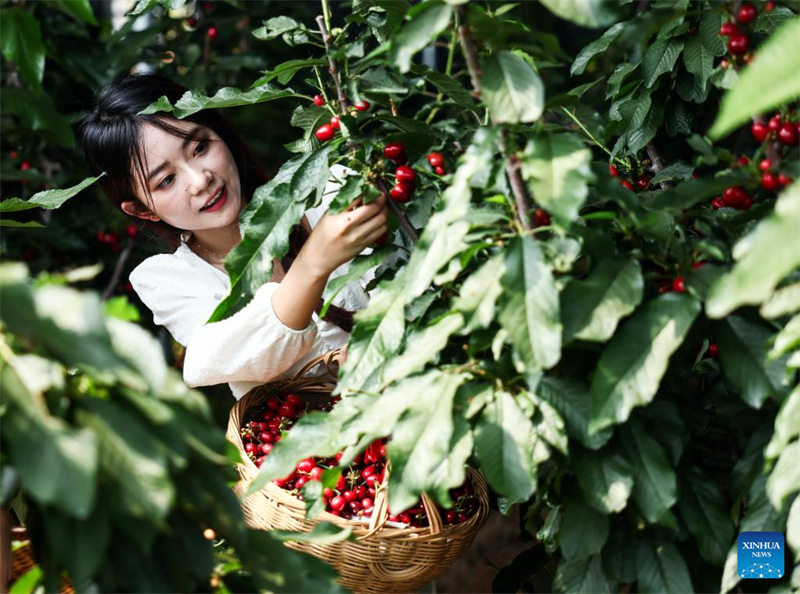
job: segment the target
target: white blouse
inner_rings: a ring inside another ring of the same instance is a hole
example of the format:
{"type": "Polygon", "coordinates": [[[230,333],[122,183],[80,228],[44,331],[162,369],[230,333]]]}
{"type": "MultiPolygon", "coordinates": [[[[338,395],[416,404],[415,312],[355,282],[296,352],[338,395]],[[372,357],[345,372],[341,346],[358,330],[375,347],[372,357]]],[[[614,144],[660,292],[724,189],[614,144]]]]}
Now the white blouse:
{"type": "MultiPolygon", "coordinates": [[[[247,305],[230,318],[209,324],[205,323],[230,290],[229,276],[194,253],[186,244],[192,233],[186,232],[181,237],[182,243],[174,253],[154,255],[144,260],[130,275],[130,282],[143,303],[153,312],[154,324],[165,326],[177,342],[186,347],[183,371],[184,382],[191,387],[213,385],[228,382],[234,397],[238,400],[252,388],[272,380],[292,376],[313,358],[344,346],[350,335],[335,325],[323,320],[314,311],[308,326],[301,330],[288,327],[275,314],[272,304],[272,295],[280,283],[268,282],[261,286],[247,305]]],[[[375,266],[357,280],[346,285],[332,301],[336,305],[354,311],[366,308],[370,298],[364,288],[376,274],[375,266]]],[[[337,178],[341,179],[352,171],[336,164],[332,169],[332,177],[326,186],[320,206],[305,213],[311,228],[315,226],[340,188],[337,178]]],[[[315,377],[327,373],[326,367],[320,364],[305,375],[315,377]]],[[[349,261],[332,272],[329,280],[347,272],[350,265],[349,261]]],[[[372,254],[372,248],[366,248],[361,254],[372,254]]],[[[326,288],[323,298],[330,296],[326,288]]]]}

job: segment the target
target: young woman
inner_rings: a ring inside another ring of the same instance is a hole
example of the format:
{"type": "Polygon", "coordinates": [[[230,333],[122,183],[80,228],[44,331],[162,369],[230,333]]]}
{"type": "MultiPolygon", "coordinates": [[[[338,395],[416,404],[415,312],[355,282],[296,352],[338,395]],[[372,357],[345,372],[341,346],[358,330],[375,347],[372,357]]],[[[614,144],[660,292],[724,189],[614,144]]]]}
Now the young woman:
{"type": "Polygon", "coordinates": [[[353,311],[366,307],[369,298],[363,287],[374,277],[374,269],[339,293],[323,319],[318,316],[324,303],[322,296],[329,278],[345,273],[350,261],[387,233],[387,212],[385,197],[365,206],[355,200],[344,213],[330,214],[326,208],[340,187],[336,180],[349,172],[339,165],[332,168],[333,179],[326,185],[322,205],[305,213],[301,224],[292,228],[288,255],[274,262],[272,279],[260,287],[249,304],[230,318],[210,324],[205,323],[231,287],[223,262],[228,252],[240,242],[239,216],[257,187],[269,181],[255,155],[233,129],[221,110],[204,110],[178,121],[165,113],[137,115],[163,95],[175,104],[188,89],[163,76],[124,74],[99,91],[94,108],[78,125],[86,161],[94,175],[106,173],[98,182],[112,202],[141,226],[143,238],[161,239],[170,251],[146,258],[129,276],[134,289],[153,314],[155,323],[166,327],[178,343],[186,347],[183,376],[190,387],[228,383],[237,399],[257,385],[296,373],[309,359],[346,345],[353,323],[353,311]]]}

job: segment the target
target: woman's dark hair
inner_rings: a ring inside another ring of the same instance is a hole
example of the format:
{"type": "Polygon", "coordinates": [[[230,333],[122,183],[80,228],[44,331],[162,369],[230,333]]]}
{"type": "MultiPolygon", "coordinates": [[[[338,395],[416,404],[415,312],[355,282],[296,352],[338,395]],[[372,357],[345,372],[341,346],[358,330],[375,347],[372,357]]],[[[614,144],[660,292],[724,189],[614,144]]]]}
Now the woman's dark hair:
{"type": "MultiPolygon", "coordinates": [[[[118,210],[124,200],[141,204],[136,194],[136,181],[132,172],[134,167],[142,180],[146,179],[141,138],[144,124],[149,123],[177,137],[199,140],[170,122],[178,121],[166,112],[138,115],[148,106],[165,95],[173,105],[189,90],[176,82],[160,75],[126,73],[117,77],[98,92],[92,111],[79,121],[78,130],[87,164],[93,175],[106,174],[98,181],[103,191],[118,210]]],[[[269,177],[257,156],[233,128],[224,110],[212,109],[197,112],[180,120],[193,122],[212,130],[226,143],[238,168],[244,202],[249,203],[256,189],[268,181],[269,177]]],[[[183,231],[163,221],[151,221],[128,215],[144,234],[160,239],[173,251],[179,247],[183,231]]],[[[290,233],[288,253],[280,260],[284,270],[288,271],[309,235],[302,224],[296,224],[290,233]]],[[[323,319],[350,333],[353,326],[353,312],[331,304],[323,319]]],[[[142,184],[146,189],[151,212],[154,208],[147,184],[142,184]]],[[[320,313],[324,300],[320,299],[315,311],[320,313]]],[[[142,203],[142,212],[147,211],[142,203]]]]}

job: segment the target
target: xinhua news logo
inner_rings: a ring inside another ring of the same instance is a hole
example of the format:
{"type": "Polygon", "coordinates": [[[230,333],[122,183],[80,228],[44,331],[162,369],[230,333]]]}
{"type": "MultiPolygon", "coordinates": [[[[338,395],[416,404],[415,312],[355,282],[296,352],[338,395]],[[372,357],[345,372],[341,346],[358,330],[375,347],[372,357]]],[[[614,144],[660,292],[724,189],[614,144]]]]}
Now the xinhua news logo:
{"type": "Polygon", "coordinates": [[[737,569],[739,576],[745,579],[778,579],[784,576],[784,553],[785,547],[784,534],[777,532],[742,532],[738,538],[738,560],[737,569]]]}

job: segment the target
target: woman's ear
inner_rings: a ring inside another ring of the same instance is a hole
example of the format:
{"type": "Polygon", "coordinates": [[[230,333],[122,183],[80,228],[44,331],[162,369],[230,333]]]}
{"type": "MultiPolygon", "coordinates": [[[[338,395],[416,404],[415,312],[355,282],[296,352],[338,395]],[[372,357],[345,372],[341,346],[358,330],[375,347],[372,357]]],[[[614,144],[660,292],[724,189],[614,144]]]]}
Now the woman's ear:
{"type": "Polygon", "coordinates": [[[122,211],[131,216],[152,221],[158,221],[161,219],[153,213],[145,209],[144,211],[140,210],[140,206],[138,202],[132,201],[123,201],[120,206],[122,211]]]}

